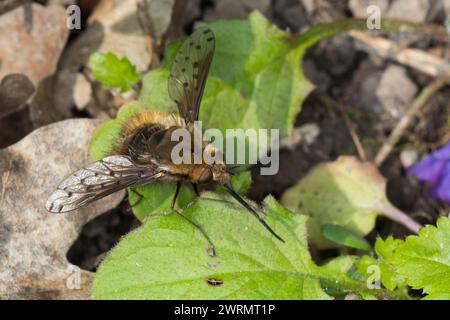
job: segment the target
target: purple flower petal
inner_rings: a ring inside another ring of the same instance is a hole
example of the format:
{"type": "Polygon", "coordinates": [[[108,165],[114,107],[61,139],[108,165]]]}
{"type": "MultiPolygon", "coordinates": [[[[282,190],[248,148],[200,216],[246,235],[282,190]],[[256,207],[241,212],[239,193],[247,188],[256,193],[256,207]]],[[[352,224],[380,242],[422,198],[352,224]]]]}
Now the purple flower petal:
{"type": "Polygon", "coordinates": [[[418,163],[411,167],[407,170],[408,174],[412,175],[419,179],[420,181],[430,183],[430,188],[429,193],[431,197],[437,198],[450,204],[450,142],[445,146],[437,150],[418,163]]]}
{"type": "Polygon", "coordinates": [[[446,165],[443,176],[441,178],[438,184],[434,185],[430,190],[431,194],[436,198],[440,199],[445,202],[450,204],[450,160],[446,165]]]}
{"type": "Polygon", "coordinates": [[[428,156],[428,157],[408,169],[408,174],[415,176],[418,179],[423,182],[429,182],[430,184],[434,184],[439,182],[440,178],[445,167],[445,163],[446,162],[434,159],[432,156],[428,156]]]}
{"type": "Polygon", "coordinates": [[[437,150],[433,153],[432,152],[432,157],[436,159],[443,160],[450,160],[450,141],[447,145],[437,150]]]}

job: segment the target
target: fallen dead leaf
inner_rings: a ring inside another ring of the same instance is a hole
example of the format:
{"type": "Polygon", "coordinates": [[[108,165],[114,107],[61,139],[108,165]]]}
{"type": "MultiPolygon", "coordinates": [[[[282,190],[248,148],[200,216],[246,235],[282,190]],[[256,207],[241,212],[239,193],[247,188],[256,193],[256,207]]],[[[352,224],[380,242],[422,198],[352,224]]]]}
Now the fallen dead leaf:
{"type": "Polygon", "coordinates": [[[369,162],[363,162],[353,156],[340,156],[336,161],[318,164],[294,186],[288,189],[283,195],[281,201],[285,206],[300,213],[309,215],[308,226],[309,237],[316,246],[322,249],[335,248],[336,244],[323,237],[321,229],[324,224],[335,224],[344,227],[360,236],[365,236],[374,228],[377,215],[385,216],[403,225],[411,231],[417,233],[421,226],[406,214],[392,205],[386,196],[386,178],[381,174],[376,166],[369,162]]]}
{"type": "Polygon", "coordinates": [[[67,15],[63,7],[55,5],[44,6],[29,2],[30,18],[26,18],[27,14],[23,7],[18,7],[0,17],[0,79],[10,74],[22,74],[29,78],[37,92],[30,107],[30,117],[34,128],[67,118],[70,113],[68,108],[62,112],[44,92],[53,91],[52,76],[56,70],[61,53],[65,46],[69,33],[66,23],[67,15]]]}
{"type": "Polygon", "coordinates": [[[16,73],[25,74],[32,82],[36,87],[40,81],[54,72],[62,50],[65,45],[69,32],[66,26],[66,20],[67,16],[64,8],[57,6],[49,6],[45,7],[39,4],[32,3],[32,25],[31,32],[28,32],[25,20],[23,7],[18,7],[0,16],[0,79],[11,73],[16,73]]]}
{"type": "Polygon", "coordinates": [[[90,162],[88,146],[92,133],[100,122],[89,119],[73,119],[52,124],[36,130],[14,145],[0,151],[0,298],[17,299],[86,299],[90,297],[90,286],[92,279],[92,273],[81,270],[67,261],[66,254],[72,244],[76,240],[83,225],[100,214],[117,206],[123,197],[125,192],[120,192],[73,212],[62,214],[55,214],[47,212],[44,206],[47,198],[60,181],[75,170],[90,162]]]}
{"type": "Polygon", "coordinates": [[[34,86],[28,78],[28,77],[22,74],[11,74],[6,76],[1,80],[0,85],[0,118],[5,116],[16,111],[26,104],[27,100],[31,97],[35,90],[34,86]]]}

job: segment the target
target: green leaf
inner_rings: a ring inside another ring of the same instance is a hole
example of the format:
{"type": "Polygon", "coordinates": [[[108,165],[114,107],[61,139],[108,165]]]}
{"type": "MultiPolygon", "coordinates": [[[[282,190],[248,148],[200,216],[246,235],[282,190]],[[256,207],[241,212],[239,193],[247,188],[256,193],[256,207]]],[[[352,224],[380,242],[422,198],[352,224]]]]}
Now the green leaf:
{"type": "MultiPolygon", "coordinates": [[[[209,24],[216,36],[216,49],[201,106],[200,120],[203,120],[203,128],[218,128],[224,132],[226,128],[259,129],[279,128],[284,135],[292,129],[293,121],[301,106],[301,102],[312,89],[312,85],[301,72],[301,56],[305,47],[293,46],[289,41],[291,35],[276,28],[260,14],[255,12],[246,20],[220,21],[209,24]]],[[[107,155],[117,139],[120,127],[127,118],[137,110],[144,108],[169,112],[176,112],[176,107],[168,97],[167,82],[171,63],[181,42],[178,41],[167,48],[164,60],[160,67],[150,71],[144,78],[139,107],[132,106],[132,112],[120,112],[118,119],[107,122],[97,130],[91,145],[91,152],[95,160],[107,155]]],[[[131,204],[137,203],[132,210],[140,220],[152,213],[158,214],[170,212],[170,202],[175,187],[172,183],[164,186],[147,186],[138,188],[137,192],[145,197],[138,202],[140,196],[134,192],[128,192],[131,204]]],[[[247,173],[233,178],[233,185],[242,194],[248,189],[251,181],[247,173]]],[[[182,198],[179,207],[184,207],[189,196],[185,196],[186,202],[182,198]]]]}
{"type": "Polygon", "coordinates": [[[139,229],[127,235],[103,262],[96,275],[93,287],[93,298],[98,299],[330,299],[333,292],[340,294],[355,292],[367,296],[371,293],[365,286],[364,282],[353,280],[345,274],[355,260],[353,258],[322,267],[316,266],[311,259],[306,241],[305,216],[293,214],[282,207],[271,197],[266,200],[268,210],[265,219],[286,242],[282,243],[271,235],[251,214],[229,198],[223,198],[211,193],[185,210],[183,214],[201,226],[215,246],[216,256],[211,256],[208,242],[202,234],[191,224],[176,214],[149,217],[145,224],[139,229]],[[321,285],[327,288],[335,287],[326,294],[321,285]]]}
{"type": "Polygon", "coordinates": [[[375,170],[371,165],[361,163],[352,157],[340,157],[337,161],[318,165],[305,176],[298,184],[286,191],[282,198],[281,202],[288,207],[311,216],[308,226],[312,241],[321,248],[335,247],[333,243],[323,237],[320,231],[321,226],[327,224],[336,224],[344,227],[360,236],[366,235],[373,229],[377,212],[373,208],[375,204],[384,203],[388,200],[384,196],[385,181],[375,170]]]}
{"type": "MultiPolygon", "coordinates": [[[[94,299],[249,299],[286,298],[297,299],[320,298],[326,297],[319,285],[319,281],[308,276],[314,267],[307,250],[305,239],[304,217],[295,216],[278,207],[272,199],[268,201],[270,210],[266,219],[272,226],[286,240],[285,244],[272,237],[249,213],[241,209],[234,203],[227,204],[220,201],[201,200],[182,213],[203,227],[215,246],[217,257],[208,256],[208,243],[198,230],[175,214],[162,217],[152,217],[138,230],[125,237],[102,264],[96,276],[93,288],[94,299]],[[211,284],[214,280],[222,284],[215,286],[211,284]]],[[[215,194],[207,194],[208,199],[215,194]]]]}
{"type": "Polygon", "coordinates": [[[231,184],[233,188],[236,192],[240,194],[244,194],[247,192],[251,185],[252,180],[251,173],[248,171],[244,171],[232,177],[231,182],[231,184]]]}
{"type": "Polygon", "coordinates": [[[296,185],[286,191],[281,200],[283,204],[291,209],[312,217],[308,222],[308,229],[312,241],[320,248],[326,248],[335,247],[334,243],[323,237],[321,227],[326,224],[335,224],[346,228],[361,237],[365,236],[373,229],[377,215],[382,214],[400,222],[412,220],[391,205],[385,194],[386,181],[375,166],[370,163],[360,162],[357,158],[350,156],[341,156],[336,161],[320,164],[314,168],[296,185]]]}
{"type": "Polygon", "coordinates": [[[351,275],[355,264],[358,260],[358,257],[354,256],[340,256],[329,261],[317,270],[325,276],[321,277],[321,285],[327,293],[332,296],[343,300],[349,294],[356,294],[359,299],[370,300],[377,299],[377,294],[368,288],[362,280],[363,279],[356,279],[351,275]],[[330,280],[330,275],[335,275],[331,278],[330,280]]]}
{"type": "MultiPolygon", "coordinates": [[[[287,135],[292,129],[294,120],[301,107],[302,102],[313,88],[312,84],[305,77],[302,71],[302,58],[307,48],[324,38],[332,35],[335,29],[331,27],[328,31],[323,27],[306,41],[295,43],[292,35],[276,28],[258,12],[254,12],[245,20],[218,21],[207,24],[216,35],[216,49],[201,105],[200,119],[203,123],[203,128],[217,128],[223,131],[228,128],[280,129],[281,135],[287,135]]],[[[176,107],[169,97],[167,87],[170,66],[181,43],[178,41],[167,47],[164,60],[160,66],[146,74],[143,80],[143,87],[140,97],[141,105],[132,107],[132,112],[146,108],[168,112],[177,112],[176,107]]],[[[91,153],[95,160],[106,156],[113,147],[122,124],[128,117],[130,113],[121,111],[117,119],[108,122],[98,129],[91,144],[91,153]]],[[[139,188],[138,192],[151,199],[138,203],[132,209],[140,219],[156,210],[168,212],[169,197],[173,195],[174,185],[161,188],[149,186],[139,188]],[[162,203],[164,208],[153,204],[162,203]]],[[[129,193],[130,200],[137,200],[137,194],[129,193]]]]}
{"type": "Polygon", "coordinates": [[[399,274],[406,278],[406,282],[415,289],[423,289],[424,293],[428,294],[424,299],[450,299],[450,218],[442,217],[437,220],[437,226],[428,225],[421,229],[418,236],[408,236],[405,241],[399,244],[390,260],[399,274]]]}
{"type": "Polygon", "coordinates": [[[398,273],[392,264],[392,260],[395,252],[399,245],[401,245],[402,241],[396,240],[392,237],[389,237],[385,240],[378,237],[374,247],[377,258],[369,256],[363,256],[356,265],[358,271],[364,278],[368,279],[373,273],[373,268],[377,267],[379,271],[381,283],[390,290],[394,290],[398,288],[402,288],[406,285],[405,278],[398,273]]]}
{"type": "Polygon", "coordinates": [[[339,225],[333,224],[325,224],[321,226],[321,232],[323,236],[329,240],[334,242],[348,247],[357,249],[371,251],[371,246],[365,239],[351,231],[339,225]]]}
{"type": "MultiPolygon", "coordinates": [[[[134,190],[129,190],[129,201],[132,206],[133,212],[140,221],[144,221],[149,215],[163,215],[172,213],[175,211],[170,207],[175,193],[176,185],[175,183],[159,183],[145,186],[139,187],[134,190]]],[[[192,202],[196,196],[191,188],[183,185],[177,198],[176,208],[183,208],[192,202]]]]}
{"type": "MultiPolygon", "coordinates": [[[[203,199],[187,207],[183,213],[201,225],[216,245],[218,256],[213,258],[206,254],[207,243],[201,233],[185,220],[167,210],[174,185],[155,185],[137,189],[145,198],[133,208],[139,219],[147,221],[140,229],[126,236],[101,265],[94,283],[93,294],[95,298],[207,298],[288,298],[297,299],[330,298],[331,292],[356,293],[366,298],[371,296],[364,283],[349,276],[346,271],[351,261],[338,260],[330,262],[327,266],[319,267],[313,264],[307,248],[304,216],[292,215],[270,199],[268,221],[288,243],[282,244],[276,240],[246,211],[235,205],[203,199]]],[[[282,136],[289,134],[302,103],[313,87],[303,74],[302,59],[307,49],[322,39],[352,28],[365,29],[365,21],[347,21],[316,26],[297,38],[272,26],[260,13],[252,13],[247,20],[219,21],[208,24],[216,33],[216,51],[202,104],[200,118],[206,128],[279,129],[282,136]]],[[[167,48],[164,60],[160,67],[149,72],[145,77],[139,103],[126,104],[120,111],[117,119],[107,122],[98,129],[91,144],[91,152],[94,159],[100,159],[112,150],[123,122],[132,115],[145,109],[176,111],[174,104],[169,100],[167,90],[168,69],[180,42],[176,42],[167,48]]],[[[177,204],[181,207],[190,202],[188,189],[177,204]]],[[[396,297],[389,292],[378,290],[373,294],[379,297],[396,297]]],[[[136,200],[137,194],[130,190],[130,200],[136,200]]],[[[122,90],[123,81],[113,81],[122,90]]],[[[115,80],[106,75],[104,81],[115,80]]]]}
{"type": "MultiPolygon", "coordinates": [[[[299,111],[304,100],[314,87],[302,72],[302,60],[306,50],[321,40],[343,31],[355,28],[364,30],[366,26],[365,21],[356,21],[352,20],[316,26],[300,36],[296,36],[278,29],[258,12],[252,12],[247,20],[216,21],[207,24],[216,35],[216,49],[201,105],[200,118],[203,122],[203,129],[214,128],[222,130],[238,128],[244,129],[279,129],[281,137],[292,132],[294,120],[299,111]]],[[[164,60],[160,66],[146,74],[143,80],[143,87],[140,97],[141,107],[132,109],[150,109],[176,113],[176,106],[168,97],[167,83],[170,65],[181,43],[177,41],[166,48],[164,60]]],[[[95,160],[107,155],[117,140],[120,127],[127,117],[119,115],[120,119],[108,122],[97,130],[91,145],[91,154],[95,160]]],[[[152,197],[149,201],[137,205],[132,209],[141,219],[155,210],[155,206],[145,207],[146,203],[164,203],[166,213],[169,197],[174,189],[174,185],[161,189],[157,187],[148,186],[138,189],[147,197],[152,197]]],[[[124,83],[122,75],[133,74],[128,67],[124,67],[125,71],[114,72],[114,77],[109,76],[108,68],[99,68],[105,81],[114,81],[115,85],[124,83]],[[116,80],[119,74],[122,80],[116,80]]],[[[122,63],[100,63],[100,65],[119,67],[122,63]]],[[[130,199],[137,195],[130,193],[130,199]]],[[[129,80],[138,79],[131,76],[129,80]]]]}
{"type": "MultiPolygon", "coordinates": [[[[226,128],[280,129],[281,135],[286,135],[291,131],[296,114],[300,111],[302,102],[312,89],[312,84],[306,79],[301,70],[301,57],[306,47],[300,46],[294,46],[290,41],[291,34],[280,30],[274,26],[258,12],[253,12],[247,20],[216,21],[208,24],[215,34],[216,40],[216,49],[201,106],[200,118],[203,122],[203,128],[217,128],[225,132],[226,128]]],[[[159,68],[151,71],[145,76],[143,89],[140,100],[147,106],[168,111],[174,107],[168,96],[167,87],[168,70],[175,51],[180,44],[178,42],[168,48],[163,65],[159,68]]]]}
{"type": "Polygon", "coordinates": [[[429,225],[421,229],[418,236],[408,236],[405,241],[400,240],[396,240],[389,236],[386,240],[377,239],[375,246],[375,251],[378,257],[377,259],[367,256],[362,257],[357,264],[357,268],[360,274],[363,274],[369,265],[375,265],[380,268],[381,280],[384,286],[391,290],[408,285],[415,289],[422,289],[427,295],[424,299],[450,299],[450,218],[442,217],[437,220],[437,227],[429,225]]]}
{"type": "Polygon", "coordinates": [[[107,88],[115,88],[120,90],[121,93],[126,92],[132,89],[130,84],[134,84],[140,81],[140,77],[135,68],[126,57],[120,58],[110,52],[106,53],[94,53],[89,58],[89,65],[93,72],[95,79],[99,81],[107,88]]]}

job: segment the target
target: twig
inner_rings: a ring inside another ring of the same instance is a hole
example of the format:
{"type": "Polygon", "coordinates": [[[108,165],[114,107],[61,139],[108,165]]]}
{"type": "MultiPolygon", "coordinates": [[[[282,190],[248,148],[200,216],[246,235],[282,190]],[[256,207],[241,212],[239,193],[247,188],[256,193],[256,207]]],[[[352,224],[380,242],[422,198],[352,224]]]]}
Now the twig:
{"type": "Polygon", "coordinates": [[[383,163],[398,142],[402,136],[404,132],[409,126],[419,111],[427,102],[432,95],[443,87],[450,79],[450,70],[444,74],[436,79],[430,84],[422,90],[418,96],[416,97],[411,106],[404,116],[400,120],[392,132],[387,140],[380,149],[375,158],[375,163],[378,167],[383,163]]]}
{"type": "Polygon", "coordinates": [[[431,76],[436,77],[450,71],[450,63],[436,56],[427,53],[421,50],[415,49],[404,48],[398,45],[394,42],[380,37],[375,37],[364,33],[360,31],[353,30],[348,33],[354,38],[365,44],[369,50],[373,52],[382,58],[391,59],[399,63],[413,68],[431,76]]]}

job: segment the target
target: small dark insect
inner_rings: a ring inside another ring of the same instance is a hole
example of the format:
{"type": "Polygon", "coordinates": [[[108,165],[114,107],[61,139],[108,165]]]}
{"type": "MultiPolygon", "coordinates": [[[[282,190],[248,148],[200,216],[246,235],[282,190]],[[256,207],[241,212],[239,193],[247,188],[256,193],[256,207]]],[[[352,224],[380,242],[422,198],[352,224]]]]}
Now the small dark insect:
{"type": "MultiPolygon", "coordinates": [[[[122,189],[136,187],[156,182],[173,181],[178,183],[172,202],[172,208],[178,213],[174,208],[182,182],[191,184],[197,193],[197,184],[213,182],[224,187],[230,195],[240,203],[261,222],[266,229],[278,239],[284,242],[267,224],[259,215],[256,210],[233,190],[230,183],[231,173],[224,163],[206,164],[202,160],[200,164],[174,164],[171,160],[171,151],[178,142],[171,141],[171,135],[174,130],[185,127],[193,137],[195,128],[194,123],[198,118],[200,105],[215,47],[214,34],[209,28],[201,27],[196,30],[183,44],[179,50],[171,67],[168,83],[168,89],[170,97],[177,105],[179,112],[179,117],[156,111],[145,111],[129,119],[122,127],[120,138],[115,148],[110,155],[75,172],[62,182],[47,200],[46,207],[48,211],[58,213],[74,210],[122,189]]],[[[207,142],[202,142],[202,151],[208,148],[213,152],[220,152],[207,142]]],[[[203,231],[194,223],[183,216],[187,220],[203,231]]]]}
{"type": "Polygon", "coordinates": [[[209,285],[214,286],[219,286],[223,285],[223,281],[222,280],[212,279],[207,279],[206,281],[209,285]]]}

